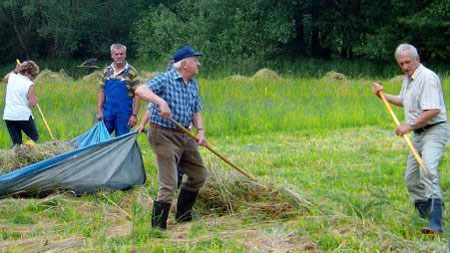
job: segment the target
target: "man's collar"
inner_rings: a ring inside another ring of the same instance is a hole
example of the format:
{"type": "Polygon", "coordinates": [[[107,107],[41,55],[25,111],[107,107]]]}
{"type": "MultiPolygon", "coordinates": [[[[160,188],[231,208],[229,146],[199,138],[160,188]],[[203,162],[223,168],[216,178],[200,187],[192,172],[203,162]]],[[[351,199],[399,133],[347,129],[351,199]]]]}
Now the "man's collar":
{"type": "Polygon", "coordinates": [[[175,76],[175,79],[179,79],[183,77],[182,76],[181,73],[176,69],[174,68],[170,71],[173,71],[175,76]]]}
{"type": "Polygon", "coordinates": [[[415,71],[411,77],[412,80],[415,80],[417,76],[422,71],[423,67],[423,66],[424,65],[420,64],[415,71]]]}
{"type": "Polygon", "coordinates": [[[116,74],[115,69],[114,67],[116,66],[115,62],[113,62],[110,66],[113,70],[116,76],[117,75],[121,74],[121,73],[129,68],[129,66],[128,62],[125,62],[125,66],[118,72],[116,74]]]}

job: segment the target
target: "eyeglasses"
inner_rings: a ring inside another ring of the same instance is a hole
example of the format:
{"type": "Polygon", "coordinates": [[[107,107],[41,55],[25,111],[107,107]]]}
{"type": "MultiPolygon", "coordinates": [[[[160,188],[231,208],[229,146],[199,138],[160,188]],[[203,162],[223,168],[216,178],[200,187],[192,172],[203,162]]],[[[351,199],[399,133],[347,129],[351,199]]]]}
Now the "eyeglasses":
{"type": "Polygon", "coordinates": [[[199,60],[195,58],[190,58],[192,59],[188,59],[188,60],[197,64],[200,64],[199,60]]]}

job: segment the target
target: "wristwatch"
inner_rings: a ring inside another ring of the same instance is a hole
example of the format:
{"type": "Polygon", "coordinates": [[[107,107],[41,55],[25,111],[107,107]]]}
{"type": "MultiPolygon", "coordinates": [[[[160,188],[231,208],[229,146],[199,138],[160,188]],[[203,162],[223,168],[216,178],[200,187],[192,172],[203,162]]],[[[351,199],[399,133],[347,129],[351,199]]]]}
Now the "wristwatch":
{"type": "Polygon", "coordinates": [[[408,122],[408,124],[410,127],[410,128],[414,130],[415,128],[415,126],[414,121],[412,122],[408,122]]]}

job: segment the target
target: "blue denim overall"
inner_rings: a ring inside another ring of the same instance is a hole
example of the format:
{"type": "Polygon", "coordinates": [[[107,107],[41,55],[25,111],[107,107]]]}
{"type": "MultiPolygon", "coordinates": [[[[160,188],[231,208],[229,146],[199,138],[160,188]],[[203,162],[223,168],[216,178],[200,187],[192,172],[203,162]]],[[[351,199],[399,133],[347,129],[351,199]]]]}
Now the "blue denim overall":
{"type": "Polygon", "coordinates": [[[105,81],[105,101],[103,106],[104,122],[110,134],[114,131],[116,137],[127,133],[130,131],[130,127],[128,124],[129,119],[132,113],[132,104],[133,100],[128,94],[128,90],[126,86],[126,81],[118,79],[109,79],[105,81]]]}

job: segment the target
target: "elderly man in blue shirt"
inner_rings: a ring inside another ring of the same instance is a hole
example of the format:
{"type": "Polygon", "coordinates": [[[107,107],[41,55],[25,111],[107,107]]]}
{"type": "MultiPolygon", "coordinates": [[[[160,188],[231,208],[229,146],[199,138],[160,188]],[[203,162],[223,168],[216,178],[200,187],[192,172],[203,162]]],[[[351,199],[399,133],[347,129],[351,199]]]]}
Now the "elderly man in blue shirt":
{"type": "Polygon", "coordinates": [[[174,53],[173,58],[173,68],[157,76],[152,80],[137,88],[135,94],[141,98],[152,103],[151,117],[151,126],[149,136],[149,141],[157,159],[159,188],[157,198],[154,203],[152,214],[152,227],[158,227],[163,230],[167,228],[167,220],[172,200],[177,188],[177,165],[183,167],[188,178],[182,185],[178,196],[176,218],[178,222],[192,221],[192,209],[199,191],[204,184],[207,176],[206,168],[198,151],[198,145],[207,145],[203,120],[201,114],[202,105],[200,100],[198,83],[194,78],[198,73],[200,63],[198,59],[202,54],[196,51],[189,46],[185,46],[174,53]],[[197,130],[198,142],[186,135],[170,122],[171,118],[187,128],[191,123],[197,130]]]}

